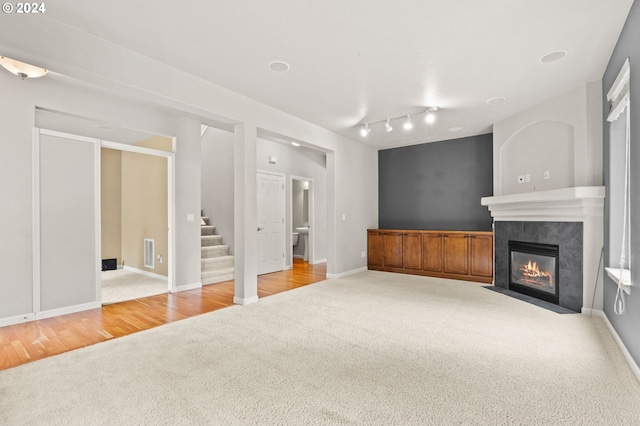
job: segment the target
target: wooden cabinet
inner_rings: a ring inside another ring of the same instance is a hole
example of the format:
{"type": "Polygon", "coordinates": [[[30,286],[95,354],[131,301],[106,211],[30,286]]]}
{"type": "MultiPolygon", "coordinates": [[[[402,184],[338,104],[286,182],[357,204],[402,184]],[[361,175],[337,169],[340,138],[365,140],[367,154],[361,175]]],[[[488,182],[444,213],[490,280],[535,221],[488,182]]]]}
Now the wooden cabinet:
{"type": "Polygon", "coordinates": [[[433,272],[443,272],[443,266],[442,241],[444,235],[440,233],[423,233],[423,248],[422,252],[423,260],[423,270],[433,272]]]}
{"type": "Polygon", "coordinates": [[[444,273],[468,275],[469,271],[468,240],[468,235],[458,234],[446,234],[443,239],[443,247],[444,269],[444,273]]]}
{"type": "Polygon", "coordinates": [[[404,253],[404,267],[408,269],[417,270],[422,270],[422,233],[408,232],[403,235],[403,241],[404,245],[403,249],[404,253]]]}
{"type": "Polygon", "coordinates": [[[368,230],[368,269],[468,280],[489,283],[493,282],[493,232],[487,232],[397,230],[368,230]]]}
{"type": "Polygon", "coordinates": [[[473,236],[470,240],[470,259],[471,265],[470,274],[479,277],[486,277],[493,278],[493,236],[479,235],[477,236],[473,236]]]}

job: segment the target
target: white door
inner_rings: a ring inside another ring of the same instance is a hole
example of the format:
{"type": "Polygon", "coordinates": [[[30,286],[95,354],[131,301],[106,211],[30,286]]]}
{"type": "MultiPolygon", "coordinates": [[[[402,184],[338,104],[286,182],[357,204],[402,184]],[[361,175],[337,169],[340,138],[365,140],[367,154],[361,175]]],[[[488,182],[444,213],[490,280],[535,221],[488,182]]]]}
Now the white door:
{"type": "Polygon", "coordinates": [[[97,301],[97,285],[100,269],[98,242],[99,225],[96,220],[97,196],[97,182],[96,169],[99,165],[99,145],[97,140],[59,133],[40,130],[38,148],[39,179],[37,185],[39,209],[39,232],[37,236],[39,243],[39,285],[40,301],[33,301],[36,311],[51,311],[90,304],[97,301]]]}
{"type": "Polygon", "coordinates": [[[280,175],[257,172],[257,184],[258,250],[258,275],[284,270],[285,235],[284,212],[285,199],[284,194],[284,176],[280,175]]]}

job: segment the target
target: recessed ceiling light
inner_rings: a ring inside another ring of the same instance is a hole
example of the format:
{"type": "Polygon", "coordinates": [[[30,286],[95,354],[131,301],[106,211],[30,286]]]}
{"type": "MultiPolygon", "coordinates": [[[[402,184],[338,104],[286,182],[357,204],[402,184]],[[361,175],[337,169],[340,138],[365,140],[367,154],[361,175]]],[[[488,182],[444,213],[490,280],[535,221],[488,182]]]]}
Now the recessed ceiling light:
{"type": "Polygon", "coordinates": [[[539,61],[546,63],[553,62],[562,59],[567,53],[567,52],[563,50],[559,50],[559,51],[552,52],[541,57],[539,61]]]}
{"type": "Polygon", "coordinates": [[[296,147],[300,147],[301,145],[299,143],[292,141],[291,144],[296,147]]]}
{"type": "Polygon", "coordinates": [[[269,63],[269,67],[272,71],[279,72],[285,72],[289,70],[291,66],[287,63],[282,61],[273,61],[269,63]]]}
{"type": "Polygon", "coordinates": [[[462,130],[462,127],[451,127],[453,128],[449,128],[448,130],[453,133],[458,132],[462,130]]]}
{"type": "Polygon", "coordinates": [[[485,102],[490,105],[497,104],[504,102],[506,99],[506,98],[501,96],[499,97],[494,97],[490,98],[485,102]]]}
{"type": "Polygon", "coordinates": [[[103,130],[112,130],[112,127],[106,125],[100,124],[94,126],[97,128],[103,130]]]}

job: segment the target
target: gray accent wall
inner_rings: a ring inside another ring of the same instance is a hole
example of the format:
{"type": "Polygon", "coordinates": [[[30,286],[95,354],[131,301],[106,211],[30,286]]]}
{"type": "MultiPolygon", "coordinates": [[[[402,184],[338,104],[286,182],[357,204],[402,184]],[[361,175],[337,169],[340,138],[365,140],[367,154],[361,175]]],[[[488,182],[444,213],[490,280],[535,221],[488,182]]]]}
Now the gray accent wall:
{"type": "MultiPolygon", "coordinates": [[[[632,287],[630,295],[626,297],[626,312],[621,316],[616,315],[613,308],[617,286],[604,273],[604,312],[637,364],[640,364],[640,335],[638,328],[640,321],[640,267],[638,254],[640,250],[640,148],[638,144],[640,133],[640,44],[640,5],[637,1],[632,7],[620,37],[603,76],[603,138],[604,154],[603,159],[605,187],[608,195],[612,192],[610,175],[613,168],[624,167],[624,160],[620,159],[620,165],[610,165],[610,123],[605,120],[609,110],[606,95],[616,78],[626,58],[630,58],[631,70],[630,74],[631,126],[631,135],[630,202],[631,223],[630,228],[631,253],[630,258],[632,287]]],[[[605,200],[604,241],[606,266],[618,267],[609,263],[610,256],[608,244],[610,232],[609,219],[610,209],[609,196],[605,200]]]]}
{"type": "Polygon", "coordinates": [[[379,151],[379,229],[435,229],[458,230],[491,230],[492,219],[488,209],[480,204],[480,198],[493,195],[493,140],[492,133],[458,139],[384,150],[379,151]]]}

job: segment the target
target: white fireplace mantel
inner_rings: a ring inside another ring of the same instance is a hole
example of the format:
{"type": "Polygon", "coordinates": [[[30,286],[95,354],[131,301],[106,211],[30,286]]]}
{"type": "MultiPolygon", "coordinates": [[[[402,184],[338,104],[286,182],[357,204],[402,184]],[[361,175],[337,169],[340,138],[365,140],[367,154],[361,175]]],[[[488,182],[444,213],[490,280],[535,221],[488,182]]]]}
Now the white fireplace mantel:
{"type": "Polygon", "coordinates": [[[495,221],[584,221],[589,217],[603,217],[605,190],[605,186],[591,186],[589,187],[576,187],[499,196],[485,197],[481,198],[481,204],[488,207],[495,221]]]}

